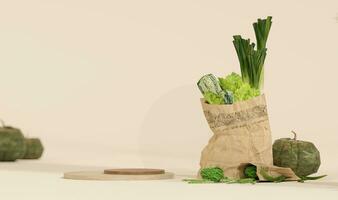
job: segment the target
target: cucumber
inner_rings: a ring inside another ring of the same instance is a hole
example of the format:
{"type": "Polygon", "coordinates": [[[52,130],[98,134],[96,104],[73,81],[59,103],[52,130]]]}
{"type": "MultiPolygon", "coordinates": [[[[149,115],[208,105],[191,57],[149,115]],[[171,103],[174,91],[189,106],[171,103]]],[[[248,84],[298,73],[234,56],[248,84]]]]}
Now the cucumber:
{"type": "Polygon", "coordinates": [[[234,100],[234,97],[232,92],[227,90],[223,91],[219,83],[219,80],[213,74],[209,74],[205,75],[199,80],[197,84],[199,88],[199,89],[206,99],[208,101],[213,101],[208,103],[215,104],[220,104],[220,100],[216,98],[222,97],[224,100],[221,104],[233,104],[234,100]],[[206,98],[206,97],[210,97],[211,98],[206,98]]]}
{"type": "Polygon", "coordinates": [[[212,74],[208,74],[206,75],[205,75],[199,80],[197,84],[202,94],[205,94],[207,92],[211,92],[215,94],[222,95],[222,97],[224,93],[221,88],[217,78],[212,74]]]}

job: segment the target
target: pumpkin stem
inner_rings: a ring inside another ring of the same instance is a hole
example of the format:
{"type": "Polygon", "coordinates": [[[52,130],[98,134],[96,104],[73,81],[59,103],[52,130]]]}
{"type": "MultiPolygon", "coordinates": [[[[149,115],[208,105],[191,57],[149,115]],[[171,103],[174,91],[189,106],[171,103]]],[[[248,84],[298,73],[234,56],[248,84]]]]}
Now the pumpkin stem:
{"type": "Polygon", "coordinates": [[[293,140],[297,140],[297,136],[296,132],[292,130],[291,132],[295,135],[294,136],[293,140]]]}

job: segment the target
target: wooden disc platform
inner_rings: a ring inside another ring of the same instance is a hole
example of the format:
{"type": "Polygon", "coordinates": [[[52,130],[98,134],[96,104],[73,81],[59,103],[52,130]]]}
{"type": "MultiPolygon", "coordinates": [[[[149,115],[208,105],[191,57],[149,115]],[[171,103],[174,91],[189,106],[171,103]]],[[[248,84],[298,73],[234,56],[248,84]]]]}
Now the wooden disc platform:
{"type": "Polygon", "coordinates": [[[64,173],[64,179],[83,180],[136,180],[157,180],[170,179],[174,178],[174,174],[169,172],[165,172],[164,170],[160,169],[146,169],[131,168],[127,169],[107,169],[103,171],[86,171],[70,172],[64,173]]]}
{"type": "Polygon", "coordinates": [[[156,169],[138,168],[121,168],[119,169],[108,169],[104,170],[105,175],[106,174],[123,175],[146,175],[161,174],[165,174],[165,170],[161,169],[156,169]]]}

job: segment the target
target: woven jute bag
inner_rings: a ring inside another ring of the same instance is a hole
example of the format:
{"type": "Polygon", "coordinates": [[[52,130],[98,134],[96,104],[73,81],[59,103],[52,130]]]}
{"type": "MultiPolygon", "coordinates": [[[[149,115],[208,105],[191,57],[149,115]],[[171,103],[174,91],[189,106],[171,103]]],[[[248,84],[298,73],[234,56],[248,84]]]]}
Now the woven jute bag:
{"type": "Polygon", "coordinates": [[[263,165],[271,166],[273,165],[271,132],[269,122],[265,97],[265,95],[260,95],[260,96],[244,101],[239,102],[229,105],[213,105],[206,103],[204,99],[201,99],[202,107],[207,121],[213,133],[213,135],[204,149],[201,154],[200,166],[201,168],[212,167],[221,167],[224,171],[224,175],[230,178],[239,178],[244,174],[241,168],[241,164],[246,163],[259,163],[263,165]]]}

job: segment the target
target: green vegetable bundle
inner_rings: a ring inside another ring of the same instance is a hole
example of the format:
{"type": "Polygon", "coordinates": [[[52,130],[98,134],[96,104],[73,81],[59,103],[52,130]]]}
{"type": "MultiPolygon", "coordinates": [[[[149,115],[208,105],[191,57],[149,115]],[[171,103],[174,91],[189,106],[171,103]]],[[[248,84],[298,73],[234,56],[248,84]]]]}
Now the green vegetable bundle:
{"type": "Polygon", "coordinates": [[[210,74],[206,75],[201,78],[197,84],[206,101],[210,104],[233,104],[231,103],[247,100],[260,95],[260,90],[253,88],[247,83],[243,81],[241,76],[233,72],[229,75],[224,78],[219,78],[217,79],[214,75],[210,74]]]}
{"type": "Polygon", "coordinates": [[[264,81],[264,64],[267,52],[266,44],[272,23],[272,17],[270,16],[265,19],[259,19],[253,25],[256,37],[257,47],[255,43],[251,43],[249,39],[243,39],[242,36],[238,35],[233,36],[234,40],[233,43],[239,60],[241,72],[241,76],[235,73],[230,74],[224,78],[217,79],[214,75],[208,74],[202,77],[197,84],[205,99],[210,104],[230,104],[241,101],[247,100],[260,95],[260,90],[264,81]]]}
{"type": "Polygon", "coordinates": [[[255,33],[257,45],[257,47],[255,50],[255,43],[250,43],[250,39],[243,39],[242,36],[238,35],[233,36],[234,40],[233,43],[239,60],[243,81],[244,81],[250,84],[250,86],[256,89],[260,89],[262,87],[264,76],[264,64],[267,52],[266,44],[272,23],[272,17],[270,16],[265,19],[260,19],[255,23],[253,25],[255,33]]]}

